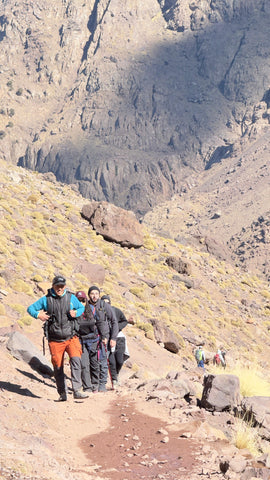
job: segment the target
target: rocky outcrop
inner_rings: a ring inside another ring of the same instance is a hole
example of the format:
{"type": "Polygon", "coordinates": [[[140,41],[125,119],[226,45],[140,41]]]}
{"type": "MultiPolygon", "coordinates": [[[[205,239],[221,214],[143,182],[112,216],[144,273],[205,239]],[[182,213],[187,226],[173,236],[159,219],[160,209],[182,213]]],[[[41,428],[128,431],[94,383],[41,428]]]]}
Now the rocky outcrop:
{"type": "Polygon", "coordinates": [[[243,399],[241,405],[246,418],[249,418],[254,424],[259,426],[259,434],[265,438],[269,441],[270,439],[270,397],[260,396],[256,396],[252,397],[248,397],[243,399]]]}
{"type": "Polygon", "coordinates": [[[83,218],[87,219],[90,223],[95,231],[109,241],[119,243],[121,246],[130,248],[133,247],[137,248],[143,246],[143,238],[144,236],[142,227],[137,220],[133,212],[128,211],[105,202],[91,202],[91,203],[83,206],[81,214],[83,218]]]}
{"type": "Polygon", "coordinates": [[[32,343],[27,337],[19,332],[15,331],[10,334],[7,344],[7,348],[16,359],[25,361],[27,363],[35,370],[44,375],[53,376],[53,371],[51,365],[47,360],[32,343]]]}
{"type": "Polygon", "coordinates": [[[188,262],[183,260],[179,257],[174,256],[170,256],[165,259],[165,263],[170,267],[177,271],[178,273],[187,275],[191,275],[191,264],[188,262]]]}
{"type": "Polygon", "coordinates": [[[208,375],[204,381],[204,388],[202,396],[201,403],[202,407],[209,410],[218,411],[232,410],[237,407],[240,403],[240,385],[239,378],[234,375],[208,375]]]}
{"type": "Polygon", "coordinates": [[[163,344],[165,349],[173,353],[178,353],[180,348],[179,342],[176,335],[172,332],[173,331],[162,322],[156,319],[150,319],[150,323],[152,324],[154,331],[154,335],[157,342],[163,344]]]}

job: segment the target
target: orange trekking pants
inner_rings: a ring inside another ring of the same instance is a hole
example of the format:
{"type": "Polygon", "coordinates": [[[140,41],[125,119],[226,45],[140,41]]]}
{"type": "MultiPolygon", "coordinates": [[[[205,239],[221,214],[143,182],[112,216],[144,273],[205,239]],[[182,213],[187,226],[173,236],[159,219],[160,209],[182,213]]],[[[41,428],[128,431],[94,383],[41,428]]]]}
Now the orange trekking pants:
{"type": "Polygon", "coordinates": [[[82,349],[81,344],[78,337],[74,336],[74,337],[65,341],[60,342],[50,341],[49,343],[49,347],[51,355],[51,359],[53,366],[59,368],[63,366],[64,360],[64,354],[66,351],[70,358],[75,357],[81,357],[82,353],[82,349]]]}

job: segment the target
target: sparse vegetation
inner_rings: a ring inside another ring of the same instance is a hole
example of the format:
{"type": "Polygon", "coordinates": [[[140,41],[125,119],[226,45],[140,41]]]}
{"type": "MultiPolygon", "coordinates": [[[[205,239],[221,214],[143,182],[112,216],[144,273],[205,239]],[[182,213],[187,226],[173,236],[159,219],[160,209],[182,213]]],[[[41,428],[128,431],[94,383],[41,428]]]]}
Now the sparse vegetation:
{"type": "Polygon", "coordinates": [[[232,441],[238,449],[247,449],[254,457],[258,456],[261,451],[260,446],[259,432],[259,428],[253,426],[252,421],[248,421],[244,418],[237,418],[235,424],[235,428],[232,441]]]}

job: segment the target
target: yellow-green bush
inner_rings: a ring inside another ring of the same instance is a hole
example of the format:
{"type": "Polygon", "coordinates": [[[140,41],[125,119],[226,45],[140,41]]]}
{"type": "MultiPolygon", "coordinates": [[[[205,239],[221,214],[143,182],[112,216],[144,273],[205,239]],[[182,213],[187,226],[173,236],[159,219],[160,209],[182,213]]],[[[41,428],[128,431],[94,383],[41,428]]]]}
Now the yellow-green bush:
{"type": "Polygon", "coordinates": [[[27,199],[27,201],[33,204],[35,204],[39,201],[40,197],[40,195],[35,193],[33,193],[29,195],[27,199]]]}
{"type": "Polygon", "coordinates": [[[258,396],[270,396],[270,383],[265,380],[264,374],[259,372],[256,368],[246,368],[240,365],[237,365],[233,368],[227,369],[227,373],[233,374],[239,377],[240,383],[240,387],[241,395],[245,397],[258,396]]]}
{"type": "Polygon", "coordinates": [[[151,238],[149,234],[146,234],[143,241],[143,245],[146,249],[151,250],[155,250],[157,247],[157,243],[151,238]]]}
{"type": "Polygon", "coordinates": [[[254,456],[259,456],[260,451],[259,428],[253,426],[251,421],[245,421],[245,419],[237,418],[235,424],[235,429],[232,440],[235,446],[239,449],[247,449],[254,456]]]}
{"type": "Polygon", "coordinates": [[[27,283],[20,279],[18,279],[14,281],[13,285],[13,289],[17,292],[21,292],[26,294],[33,295],[33,291],[32,289],[27,283]]]}
{"type": "Polygon", "coordinates": [[[106,246],[102,248],[102,250],[103,254],[104,254],[108,256],[112,256],[114,255],[114,251],[112,247],[110,246],[106,246]]]}
{"type": "Polygon", "coordinates": [[[26,309],[23,305],[19,304],[12,304],[12,309],[19,313],[21,315],[25,314],[26,309]]]}
{"type": "Polygon", "coordinates": [[[5,306],[2,304],[0,304],[0,315],[5,315],[6,313],[5,306]]]}
{"type": "Polygon", "coordinates": [[[28,315],[26,315],[22,316],[18,321],[18,324],[22,326],[30,326],[32,322],[33,318],[32,317],[28,315]]]}
{"type": "Polygon", "coordinates": [[[37,282],[41,282],[43,281],[43,277],[39,274],[35,274],[31,279],[33,281],[37,282]]]}
{"type": "Polygon", "coordinates": [[[136,286],[138,287],[132,287],[129,289],[130,293],[131,293],[139,298],[143,300],[145,295],[144,296],[145,291],[144,287],[140,287],[136,286]]]}

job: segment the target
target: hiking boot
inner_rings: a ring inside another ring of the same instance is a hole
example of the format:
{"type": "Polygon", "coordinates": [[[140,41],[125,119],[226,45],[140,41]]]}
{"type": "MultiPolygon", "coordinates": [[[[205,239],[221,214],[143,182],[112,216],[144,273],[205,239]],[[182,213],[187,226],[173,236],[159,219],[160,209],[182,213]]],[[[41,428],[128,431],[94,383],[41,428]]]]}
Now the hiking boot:
{"type": "Polygon", "coordinates": [[[113,387],[115,387],[119,386],[119,384],[118,380],[113,380],[112,383],[113,383],[113,387]]]}
{"type": "Polygon", "coordinates": [[[74,399],[85,399],[89,397],[90,396],[86,393],[81,391],[74,391],[74,394],[73,392],[74,399]]]}
{"type": "Polygon", "coordinates": [[[64,392],[60,394],[58,401],[60,402],[67,401],[67,396],[66,392],[64,392]]]}

